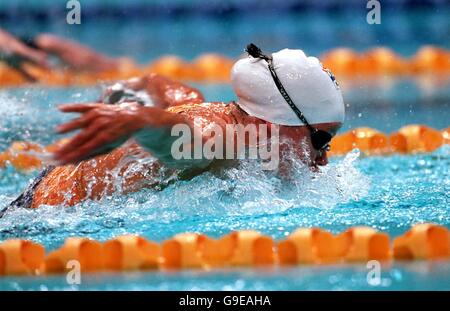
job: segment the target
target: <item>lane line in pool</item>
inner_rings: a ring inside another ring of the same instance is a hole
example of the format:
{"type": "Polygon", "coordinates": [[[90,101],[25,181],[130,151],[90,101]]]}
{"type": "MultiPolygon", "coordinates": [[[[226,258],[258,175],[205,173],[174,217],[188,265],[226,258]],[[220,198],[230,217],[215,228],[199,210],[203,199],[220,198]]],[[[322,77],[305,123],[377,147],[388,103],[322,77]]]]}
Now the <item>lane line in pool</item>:
{"type": "Polygon", "coordinates": [[[78,264],[82,272],[112,271],[149,270],[210,269],[228,267],[264,267],[309,264],[333,264],[376,260],[382,262],[391,262],[395,260],[448,260],[450,256],[450,232],[446,227],[434,224],[417,224],[404,234],[393,239],[391,244],[389,235],[369,227],[353,227],[339,234],[335,235],[319,228],[300,228],[283,240],[277,241],[256,231],[249,230],[232,232],[218,239],[213,239],[205,235],[194,233],[185,233],[177,235],[159,244],[139,236],[131,235],[120,236],[103,243],[86,238],[68,238],[62,247],[46,255],[44,247],[37,243],[20,239],[8,240],[0,244],[0,276],[17,275],[39,275],[61,273],[67,273],[67,267],[71,267],[74,261],[78,264]]]}

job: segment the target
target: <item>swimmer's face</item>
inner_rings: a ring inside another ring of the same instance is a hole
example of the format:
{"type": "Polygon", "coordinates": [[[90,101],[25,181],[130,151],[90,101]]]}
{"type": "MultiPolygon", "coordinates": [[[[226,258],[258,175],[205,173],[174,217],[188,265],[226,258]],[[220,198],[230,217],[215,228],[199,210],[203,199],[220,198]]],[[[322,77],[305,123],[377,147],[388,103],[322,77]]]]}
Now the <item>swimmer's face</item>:
{"type": "MultiPolygon", "coordinates": [[[[295,151],[300,157],[304,162],[313,167],[328,165],[328,158],[326,150],[317,150],[312,146],[311,137],[309,129],[304,126],[280,126],[280,133],[281,137],[285,137],[291,139],[296,142],[295,146],[296,150],[295,151]]],[[[323,130],[329,133],[334,137],[342,125],[342,123],[334,122],[336,123],[330,123],[316,124],[312,126],[320,130],[323,130]]]]}

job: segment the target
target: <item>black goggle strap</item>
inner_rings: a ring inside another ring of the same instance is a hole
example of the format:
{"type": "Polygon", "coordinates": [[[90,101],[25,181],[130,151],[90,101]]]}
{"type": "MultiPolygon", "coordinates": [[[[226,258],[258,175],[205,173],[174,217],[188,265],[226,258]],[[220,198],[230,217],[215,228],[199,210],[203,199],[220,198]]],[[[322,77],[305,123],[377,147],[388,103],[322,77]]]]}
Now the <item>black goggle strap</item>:
{"type": "Polygon", "coordinates": [[[291,108],[297,116],[307,127],[311,131],[316,133],[317,129],[313,128],[309,123],[303,114],[294,103],[283,86],[276,73],[275,69],[273,65],[273,57],[263,54],[261,50],[255,45],[251,43],[247,46],[246,51],[249,55],[255,58],[258,58],[266,60],[268,64],[269,70],[274,81],[280,93],[291,108]]]}
{"type": "Polygon", "coordinates": [[[271,57],[268,61],[267,59],[269,70],[278,89],[280,93],[291,108],[297,116],[306,126],[311,132],[311,140],[313,147],[317,150],[322,150],[324,149],[329,150],[329,143],[332,137],[329,133],[315,128],[311,126],[303,114],[294,103],[283,86],[276,73],[273,64],[273,60],[271,57]]]}
{"type": "Polygon", "coordinates": [[[269,69],[269,70],[278,89],[280,93],[291,108],[300,120],[306,125],[309,130],[313,132],[317,131],[318,130],[311,126],[303,114],[294,103],[283,86],[276,73],[274,68],[272,59],[268,61],[269,69]]]}
{"type": "Polygon", "coordinates": [[[286,91],[276,73],[275,69],[273,65],[273,57],[263,54],[261,50],[255,45],[251,43],[247,46],[246,51],[252,57],[266,60],[268,64],[269,70],[274,81],[280,93],[291,108],[297,116],[306,126],[311,132],[311,138],[313,147],[317,150],[329,149],[329,142],[331,141],[332,135],[325,131],[317,129],[311,126],[303,114],[295,104],[286,91]]]}
{"type": "Polygon", "coordinates": [[[260,48],[255,45],[251,43],[246,47],[246,51],[251,57],[263,59],[267,61],[270,73],[280,93],[291,108],[297,116],[307,127],[311,131],[313,140],[312,142],[314,147],[318,149],[328,148],[328,144],[332,137],[329,133],[315,128],[311,126],[303,114],[295,104],[286,91],[276,73],[275,69],[273,65],[273,57],[263,54],[260,48]]]}

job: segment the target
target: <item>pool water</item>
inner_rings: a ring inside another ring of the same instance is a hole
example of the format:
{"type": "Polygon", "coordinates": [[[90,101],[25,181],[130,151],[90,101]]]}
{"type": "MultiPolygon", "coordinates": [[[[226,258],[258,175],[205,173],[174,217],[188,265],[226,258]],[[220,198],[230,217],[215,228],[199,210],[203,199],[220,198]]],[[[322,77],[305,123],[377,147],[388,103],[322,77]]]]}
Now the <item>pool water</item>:
{"type": "Polygon", "coordinates": [[[380,285],[370,285],[367,281],[367,274],[368,270],[364,264],[329,266],[304,266],[293,268],[254,269],[244,269],[222,270],[209,272],[199,271],[184,271],[176,273],[160,272],[136,272],[112,274],[103,273],[83,276],[81,285],[68,285],[64,276],[59,276],[27,278],[7,278],[0,281],[2,290],[158,290],[177,290],[181,291],[192,290],[258,290],[399,290],[448,290],[450,285],[448,278],[450,271],[450,264],[441,262],[417,262],[396,264],[382,268],[380,285]]]}
{"type": "MultiPolygon", "coordinates": [[[[405,232],[411,225],[422,222],[431,222],[450,227],[450,146],[445,146],[430,154],[365,157],[356,150],[344,157],[333,158],[329,166],[314,174],[300,164],[296,168],[293,181],[287,185],[265,172],[255,163],[243,162],[238,169],[230,169],[220,176],[206,173],[188,181],[179,181],[161,191],[145,190],[126,196],[112,196],[98,202],[89,201],[71,208],[57,207],[42,207],[37,210],[18,210],[7,213],[0,221],[0,240],[15,238],[29,239],[41,243],[49,250],[59,247],[68,236],[84,236],[103,241],[125,233],[137,234],[159,242],[181,232],[198,232],[217,237],[234,230],[254,229],[280,240],[298,227],[319,227],[338,233],[352,226],[367,225],[396,236],[405,232]]],[[[396,263],[383,268],[383,282],[375,288],[367,283],[367,269],[364,263],[354,265],[286,268],[222,270],[213,272],[189,271],[178,273],[153,272],[114,274],[95,274],[83,277],[83,283],[75,287],[67,285],[64,276],[0,278],[0,289],[218,289],[257,289],[280,290],[311,289],[450,289],[450,263],[417,262],[413,263],[396,263]]],[[[15,140],[29,140],[45,144],[57,139],[52,130],[56,124],[70,117],[54,112],[57,103],[90,101],[99,97],[100,87],[86,89],[76,88],[63,89],[33,88],[0,91],[1,126],[0,145],[3,149],[15,140]]],[[[348,111],[346,129],[365,124],[386,132],[396,130],[413,118],[418,122],[439,128],[448,127],[449,107],[448,92],[442,89],[418,99],[412,96],[400,103],[395,96],[401,89],[362,102],[358,101],[358,90],[345,92],[348,111]],[[386,109],[374,115],[378,101],[386,109]]],[[[0,208],[13,200],[38,172],[23,174],[9,167],[0,172],[0,208]]],[[[234,99],[228,85],[199,85],[207,99],[234,99]]]]}
{"type": "MultiPolygon", "coordinates": [[[[152,16],[127,16],[125,11],[123,17],[108,15],[109,11],[104,11],[105,17],[89,16],[89,8],[85,9],[81,25],[67,25],[64,10],[64,2],[56,6],[51,0],[46,8],[41,0],[36,2],[36,6],[40,6],[43,14],[53,15],[50,20],[38,21],[30,16],[23,18],[15,16],[20,12],[27,13],[27,5],[20,5],[21,9],[11,10],[11,18],[0,19],[1,26],[19,35],[31,36],[41,32],[50,32],[85,43],[99,51],[114,56],[128,56],[142,63],[147,63],[162,55],[173,54],[191,60],[203,53],[215,52],[234,58],[243,53],[245,46],[252,41],[266,51],[276,51],[286,47],[303,49],[308,55],[319,55],[328,50],[338,47],[350,47],[360,52],[375,46],[388,46],[401,56],[410,57],[424,44],[438,45],[444,48],[450,48],[450,7],[448,3],[438,8],[424,7],[409,9],[398,7],[390,7],[383,5],[381,25],[369,25],[366,21],[367,9],[364,1],[345,10],[332,9],[325,12],[318,10],[278,11],[279,1],[275,1],[265,10],[251,10],[255,3],[248,5],[249,9],[219,17],[207,14],[182,14],[170,16],[156,13],[152,16]]],[[[245,5],[248,0],[232,1],[245,5]]],[[[11,0],[11,7],[20,2],[11,0]]],[[[205,2],[201,1],[200,7],[206,7],[205,2]]],[[[225,1],[211,1],[217,4],[225,1]]],[[[340,4],[344,1],[334,1],[340,4]]],[[[190,2],[183,1],[189,6],[190,2]]],[[[131,2],[125,3],[132,6],[131,2]]]]}
{"type": "MultiPolygon", "coordinates": [[[[178,181],[161,191],[145,190],[126,196],[112,196],[98,202],[89,201],[70,208],[46,206],[36,210],[17,210],[7,213],[0,221],[0,240],[15,238],[29,239],[41,243],[49,250],[59,247],[67,237],[82,236],[104,241],[121,234],[134,233],[159,242],[181,232],[200,232],[216,238],[233,230],[254,229],[280,240],[298,227],[320,227],[337,233],[352,226],[367,225],[396,236],[402,234],[418,222],[433,222],[450,228],[450,145],[429,154],[365,157],[356,150],[344,157],[331,159],[331,164],[314,175],[298,163],[291,184],[285,184],[253,163],[243,162],[239,169],[230,169],[220,176],[206,173],[188,181],[178,181]]],[[[25,5],[8,13],[0,11],[1,26],[22,36],[44,31],[51,32],[86,43],[98,50],[113,56],[127,55],[142,63],[147,63],[165,54],[174,54],[190,61],[202,53],[216,52],[235,58],[249,42],[258,43],[264,50],[274,51],[287,47],[304,49],[307,54],[318,55],[338,46],[350,47],[360,52],[378,46],[388,46],[403,57],[411,57],[422,45],[431,44],[450,49],[450,7],[405,9],[395,6],[383,6],[382,24],[367,25],[365,3],[358,9],[340,10],[278,11],[240,11],[219,16],[204,14],[157,14],[151,18],[137,14],[131,18],[110,14],[108,18],[87,15],[80,26],[67,25],[52,0],[41,12],[31,10],[27,16],[42,16],[42,12],[49,12],[46,19],[23,18],[17,24],[17,13],[27,14],[25,5]]],[[[375,287],[368,284],[366,263],[284,268],[219,270],[215,271],[147,272],[108,274],[102,273],[83,276],[81,285],[68,286],[64,275],[44,277],[0,277],[0,290],[115,290],[119,289],[132,290],[301,290],[418,289],[450,290],[450,262],[387,263],[382,269],[382,283],[375,287]]],[[[352,85],[341,83],[347,108],[346,122],[342,131],[361,126],[370,126],[388,134],[408,124],[419,123],[441,129],[450,127],[450,81],[436,77],[401,80],[382,78],[352,85]]],[[[0,90],[0,150],[7,148],[13,141],[24,140],[47,144],[55,141],[54,126],[71,117],[55,111],[56,104],[96,100],[101,92],[101,86],[88,88],[52,88],[34,87],[0,90]]],[[[0,209],[12,201],[39,172],[21,173],[9,167],[0,171],[0,209]]],[[[230,101],[236,99],[229,85],[198,85],[208,100],[230,101]]],[[[39,9],[44,1],[33,1],[39,9]]],[[[249,1],[236,1],[245,7],[249,1]]],[[[4,0],[0,9],[8,8],[4,0]]]]}

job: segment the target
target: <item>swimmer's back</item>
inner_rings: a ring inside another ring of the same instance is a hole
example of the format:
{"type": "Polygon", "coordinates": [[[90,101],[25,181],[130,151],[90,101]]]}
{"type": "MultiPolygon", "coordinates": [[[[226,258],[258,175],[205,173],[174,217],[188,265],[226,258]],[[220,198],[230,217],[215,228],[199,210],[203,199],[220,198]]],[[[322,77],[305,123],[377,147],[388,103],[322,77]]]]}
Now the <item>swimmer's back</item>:
{"type": "MultiPolygon", "coordinates": [[[[110,180],[113,176],[112,172],[128,158],[136,159],[151,156],[143,148],[133,142],[118,148],[107,154],[98,156],[93,160],[82,161],[77,165],[66,165],[55,168],[39,181],[33,192],[31,208],[35,208],[41,205],[55,205],[66,204],[70,206],[78,203],[85,199],[99,199],[104,195],[111,195],[115,190],[115,183],[110,180]]],[[[259,119],[249,116],[234,103],[227,104],[218,102],[211,103],[189,103],[168,107],[167,110],[173,113],[182,114],[193,121],[199,119],[208,124],[215,123],[223,127],[229,124],[256,124],[265,122],[259,119]]],[[[141,168],[141,172],[137,171],[131,176],[126,176],[125,192],[135,191],[154,184],[145,180],[151,177],[148,171],[158,174],[161,164],[157,161],[141,168]]],[[[201,173],[206,169],[194,170],[184,170],[179,177],[183,179],[192,177],[201,173]]],[[[123,177],[126,172],[126,168],[134,163],[130,162],[118,171],[115,177],[123,177]]]]}

